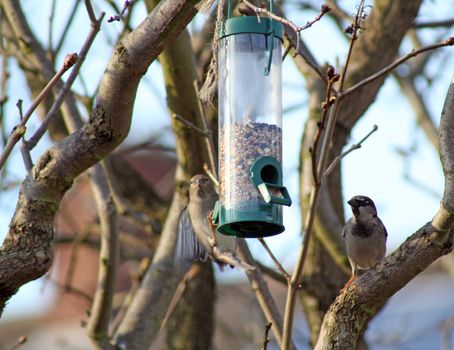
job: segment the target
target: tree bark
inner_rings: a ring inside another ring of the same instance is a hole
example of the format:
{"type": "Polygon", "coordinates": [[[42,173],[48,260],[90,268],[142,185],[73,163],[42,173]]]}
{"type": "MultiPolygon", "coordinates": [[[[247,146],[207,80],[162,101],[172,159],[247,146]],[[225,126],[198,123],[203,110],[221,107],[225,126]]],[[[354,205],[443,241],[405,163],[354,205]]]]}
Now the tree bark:
{"type": "MultiPolygon", "coordinates": [[[[129,131],[133,105],[138,84],[150,64],[170,41],[188,24],[196,12],[193,6],[197,1],[183,0],[162,1],[141,25],[116,46],[100,85],[97,101],[88,122],[79,129],[52,147],[43,154],[22,184],[15,213],[11,221],[9,231],[0,251],[0,308],[2,312],[8,299],[24,284],[43,275],[50,268],[53,257],[53,220],[63,195],[71,186],[74,178],[107,155],[123,141],[129,131]]],[[[4,0],[1,4],[10,22],[15,22],[15,11],[18,5],[16,1],[4,0]]]]}
{"type": "MultiPolygon", "coordinates": [[[[303,283],[305,287],[301,293],[301,301],[308,319],[311,332],[311,343],[315,344],[324,315],[345,282],[348,265],[342,248],[343,244],[340,234],[344,218],[341,179],[341,169],[339,166],[329,177],[324,185],[314,231],[314,238],[310,245],[307,264],[304,271],[303,283]]],[[[364,24],[364,28],[355,44],[346,76],[345,87],[350,86],[370,75],[392,62],[398,53],[398,49],[405,34],[412,24],[420,6],[421,0],[401,2],[389,0],[376,0],[369,16],[364,24]]],[[[385,78],[368,85],[343,101],[335,131],[330,156],[331,160],[340,153],[347,142],[351,129],[373,102],[385,78]]],[[[305,218],[312,181],[311,163],[308,151],[316,129],[315,123],[320,119],[320,104],[324,97],[323,87],[319,85],[318,89],[308,89],[311,93],[310,113],[301,144],[300,200],[302,207],[302,217],[305,218]]],[[[314,77],[309,76],[308,85],[312,86],[314,77]]]]}
{"type": "Polygon", "coordinates": [[[447,95],[441,118],[439,140],[441,161],[445,178],[445,186],[440,208],[432,220],[407,239],[396,251],[381,262],[377,268],[369,270],[343,292],[330,307],[324,318],[321,332],[315,349],[348,349],[354,347],[368,320],[384,305],[386,301],[438,258],[452,251],[454,235],[454,81],[452,81],[447,95]]]}
{"type": "Polygon", "coordinates": [[[168,322],[167,326],[166,343],[163,349],[170,350],[207,350],[212,348],[212,340],[214,332],[215,314],[214,310],[215,288],[215,281],[213,271],[213,266],[211,260],[203,263],[194,263],[191,269],[195,271],[186,282],[184,293],[179,301],[168,322]]]}

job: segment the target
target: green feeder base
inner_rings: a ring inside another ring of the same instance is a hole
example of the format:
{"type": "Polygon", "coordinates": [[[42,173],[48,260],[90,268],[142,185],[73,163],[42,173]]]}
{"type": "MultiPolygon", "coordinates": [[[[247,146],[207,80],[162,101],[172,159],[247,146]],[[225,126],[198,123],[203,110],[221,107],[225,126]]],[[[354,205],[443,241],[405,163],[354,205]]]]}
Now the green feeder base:
{"type": "Polygon", "coordinates": [[[256,210],[244,210],[220,208],[219,217],[219,225],[217,229],[220,233],[227,235],[245,238],[255,238],[271,236],[281,233],[286,229],[282,224],[282,214],[281,207],[279,206],[269,204],[256,204],[259,208],[256,210]]]}

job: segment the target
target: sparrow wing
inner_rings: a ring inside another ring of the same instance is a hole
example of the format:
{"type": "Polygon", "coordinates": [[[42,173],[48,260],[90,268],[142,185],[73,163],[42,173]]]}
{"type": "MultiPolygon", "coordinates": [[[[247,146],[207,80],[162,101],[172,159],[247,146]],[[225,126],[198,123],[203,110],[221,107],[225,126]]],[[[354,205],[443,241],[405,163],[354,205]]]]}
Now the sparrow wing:
{"type": "Polygon", "coordinates": [[[186,206],[180,213],[177,236],[176,256],[176,260],[185,262],[197,260],[206,261],[208,254],[205,249],[196,238],[192,225],[189,214],[188,208],[186,206]]]}
{"type": "Polygon", "coordinates": [[[343,238],[345,238],[347,233],[347,230],[350,230],[351,222],[352,219],[350,218],[344,226],[341,234],[343,238]]]}
{"type": "Polygon", "coordinates": [[[379,224],[383,230],[384,232],[385,238],[389,237],[388,236],[387,230],[385,226],[379,217],[377,217],[377,220],[379,224]]]}

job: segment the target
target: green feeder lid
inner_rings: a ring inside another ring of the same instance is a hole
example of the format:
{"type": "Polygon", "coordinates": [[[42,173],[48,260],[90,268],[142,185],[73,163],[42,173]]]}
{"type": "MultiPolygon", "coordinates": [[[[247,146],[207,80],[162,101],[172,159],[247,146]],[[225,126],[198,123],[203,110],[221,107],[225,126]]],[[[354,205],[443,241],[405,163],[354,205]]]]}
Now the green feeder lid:
{"type": "Polygon", "coordinates": [[[260,17],[260,23],[256,16],[241,16],[237,17],[233,17],[225,20],[224,24],[221,29],[220,38],[223,38],[231,35],[240,34],[252,33],[263,34],[268,35],[272,33],[273,35],[283,41],[283,34],[284,32],[282,23],[268,18],[260,17]]]}

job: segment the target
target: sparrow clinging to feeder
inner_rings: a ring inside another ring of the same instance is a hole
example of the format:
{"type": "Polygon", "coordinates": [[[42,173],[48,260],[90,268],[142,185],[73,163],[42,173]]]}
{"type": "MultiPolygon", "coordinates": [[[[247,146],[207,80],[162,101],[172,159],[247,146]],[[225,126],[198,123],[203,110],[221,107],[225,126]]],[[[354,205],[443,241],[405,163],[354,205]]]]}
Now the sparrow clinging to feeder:
{"type": "Polygon", "coordinates": [[[344,288],[348,286],[358,275],[358,269],[362,268],[366,269],[375,267],[379,261],[384,258],[386,250],[387,231],[381,220],[377,215],[377,211],[374,202],[367,196],[358,195],[353,197],[347,202],[351,207],[353,215],[347,222],[341,235],[345,238],[347,254],[352,270],[352,275],[344,288]]]}
{"type": "Polygon", "coordinates": [[[194,175],[190,182],[188,206],[181,212],[179,221],[178,230],[176,260],[191,261],[199,260],[204,261],[209,257],[222,267],[227,264],[233,267],[237,267],[243,270],[250,270],[255,268],[237,259],[235,252],[235,238],[231,236],[227,236],[219,233],[211,222],[211,214],[218,196],[209,178],[205,175],[194,175]]]}

